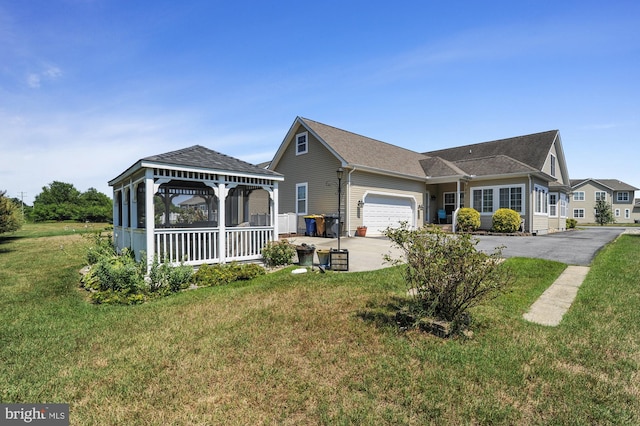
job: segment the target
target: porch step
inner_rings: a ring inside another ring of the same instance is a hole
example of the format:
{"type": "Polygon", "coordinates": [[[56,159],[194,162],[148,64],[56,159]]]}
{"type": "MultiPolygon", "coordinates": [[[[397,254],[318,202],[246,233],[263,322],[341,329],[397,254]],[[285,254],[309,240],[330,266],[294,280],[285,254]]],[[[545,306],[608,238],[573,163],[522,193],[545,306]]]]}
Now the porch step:
{"type": "Polygon", "coordinates": [[[452,224],[432,224],[435,226],[439,228],[444,232],[449,232],[449,233],[453,232],[453,228],[452,224]]]}

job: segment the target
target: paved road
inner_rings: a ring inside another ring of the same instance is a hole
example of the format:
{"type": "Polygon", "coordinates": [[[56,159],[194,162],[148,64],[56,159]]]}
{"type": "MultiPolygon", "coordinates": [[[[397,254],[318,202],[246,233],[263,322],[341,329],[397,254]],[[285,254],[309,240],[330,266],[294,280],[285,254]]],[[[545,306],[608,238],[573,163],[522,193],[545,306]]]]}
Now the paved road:
{"type": "Polygon", "coordinates": [[[476,249],[491,253],[497,246],[505,246],[502,253],[504,257],[520,257],[539,258],[557,261],[571,265],[589,266],[598,251],[626,230],[625,228],[615,227],[591,227],[571,231],[531,237],[501,236],[479,236],[479,242],[476,249]]]}

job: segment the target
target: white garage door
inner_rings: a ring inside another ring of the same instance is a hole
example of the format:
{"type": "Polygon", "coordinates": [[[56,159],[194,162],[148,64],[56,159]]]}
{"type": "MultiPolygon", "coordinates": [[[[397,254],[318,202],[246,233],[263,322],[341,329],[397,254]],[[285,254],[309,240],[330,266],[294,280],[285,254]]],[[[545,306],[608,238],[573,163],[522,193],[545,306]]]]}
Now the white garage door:
{"type": "Polygon", "coordinates": [[[398,227],[400,222],[405,221],[411,226],[413,226],[414,214],[411,200],[406,198],[378,195],[366,195],[363,211],[363,224],[368,227],[367,234],[380,235],[385,228],[389,227],[398,227]]]}

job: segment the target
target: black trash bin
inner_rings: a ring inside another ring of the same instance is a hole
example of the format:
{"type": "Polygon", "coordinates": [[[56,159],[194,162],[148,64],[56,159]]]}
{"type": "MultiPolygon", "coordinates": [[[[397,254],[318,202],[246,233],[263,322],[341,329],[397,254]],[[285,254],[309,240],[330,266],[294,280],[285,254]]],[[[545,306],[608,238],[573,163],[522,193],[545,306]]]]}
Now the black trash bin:
{"type": "Polygon", "coordinates": [[[326,237],[331,238],[337,238],[339,233],[339,219],[338,215],[324,215],[325,221],[325,233],[326,237]]]}

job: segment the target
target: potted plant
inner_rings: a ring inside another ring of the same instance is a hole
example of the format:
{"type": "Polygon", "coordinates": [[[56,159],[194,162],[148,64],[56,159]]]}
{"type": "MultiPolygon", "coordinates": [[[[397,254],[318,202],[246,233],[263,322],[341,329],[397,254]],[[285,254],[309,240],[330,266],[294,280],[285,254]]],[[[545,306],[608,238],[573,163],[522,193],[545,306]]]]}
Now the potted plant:
{"type": "Polygon", "coordinates": [[[365,237],[366,235],[367,227],[365,226],[358,226],[356,232],[356,236],[365,237]]]}

